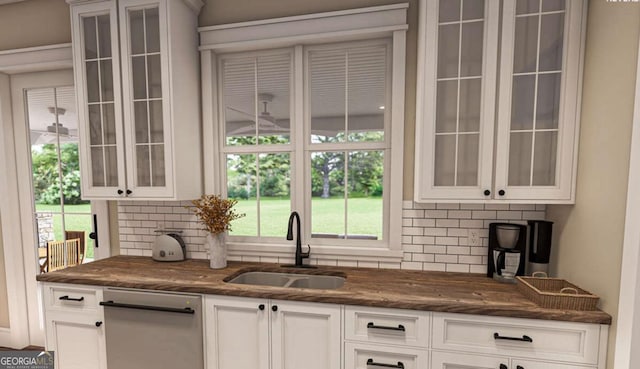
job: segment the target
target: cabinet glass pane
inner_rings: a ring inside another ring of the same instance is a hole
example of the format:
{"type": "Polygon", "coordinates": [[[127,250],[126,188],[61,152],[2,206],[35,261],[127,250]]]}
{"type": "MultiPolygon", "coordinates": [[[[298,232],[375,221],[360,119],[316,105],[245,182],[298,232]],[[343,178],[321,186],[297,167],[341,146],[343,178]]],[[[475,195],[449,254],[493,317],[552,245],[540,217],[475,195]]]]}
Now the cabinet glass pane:
{"type": "Polygon", "coordinates": [[[539,71],[558,71],[562,69],[563,51],[564,27],[564,14],[560,13],[542,15],[540,34],[540,48],[539,71]]]}
{"type": "Polygon", "coordinates": [[[101,113],[100,104],[88,105],[89,130],[90,140],[90,145],[102,145],[102,130],[101,113]]]}
{"type": "Polygon", "coordinates": [[[526,14],[535,13],[539,11],[540,4],[540,0],[517,0],[516,7],[516,14],[526,14]]]}
{"type": "MultiPolygon", "coordinates": [[[[484,17],[484,0],[464,0],[463,6],[462,19],[465,20],[476,19],[480,19],[484,17]]],[[[440,2],[446,2],[450,0],[445,0],[440,2]]]]}
{"type": "Polygon", "coordinates": [[[139,101],[134,103],[134,108],[135,130],[136,143],[148,143],[149,141],[148,113],[147,109],[148,107],[146,101],[139,101]]]}
{"type": "Polygon", "coordinates": [[[83,21],[82,25],[83,31],[85,60],[94,59],[98,56],[97,52],[98,48],[97,44],[96,25],[96,17],[85,17],[81,20],[83,21]]]}
{"type": "Polygon", "coordinates": [[[247,145],[255,144],[256,127],[255,122],[257,113],[256,110],[256,83],[255,79],[256,69],[256,65],[255,58],[245,58],[241,59],[230,59],[223,62],[222,70],[225,124],[226,145],[247,145]]]}
{"type": "Polygon", "coordinates": [[[436,117],[436,133],[456,132],[457,108],[457,95],[458,81],[455,80],[451,81],[437,81],[437,94],[436,117]]]}
{"type": "Polygon", "coordinates": [[[118,186],[118,171],[117,154],[117,150],[116,146],[106,146],[105,149],[105,164],[106,180],[107,186],[112,187],[118,186]]]}
{"type": "Polygon", "coordinates": [[[513,69],[514,73],[536,72],[538,40],[538,16],[516,17],[515,32],[513,69]]]}
{"type": "Polygon", "coordinates": [[[461,0],[440,0],[439,5],[439,22],[444,23],[442,22],[460,21],[461,0]]]}
{"type": "Polygon", "coordinates": [[[103,115],[103,119],[104,139],[105,144],[116,144],[116,138],[115,117],[114,104],[112,103],[102,104],[103,115]]]}
{"type": "Polygon", "coordinates": [[[565,4],[565,0],[543,0],[542,5],[542,10],[543,12],[564,10],[566,5],[565,4]]]}
{"type": "Polygon", "coordinates": [[[533,172],[533,186],[550,186],[555,185],[556,162],[557,142],[557,132],[555,131],[543,132],[535,132],[535,146],[533,172]]]}
{"type": "Polygon", "coordinates": [[[135,158],[137,177],[136,175],[137,183],[137,187],[147,187],[151,186],[151,176],[150,171],[151,169],[149,153],[149,145],[136,145],[136,158],[135,158]]]}
{"type": "MultiPolygon", "coordinates": [[[[257,188],[256,180],[257,176],[256,170],[257,166],[255,154],[238,155],[232,154],[227,156],[227,197],[239,200],[238,212],[247,215],[234,221],[229,235],[258,236],[258,202],[256,198],[257,188]]],[[[289,209],[285,209],[285,215],[289,213],[289,209]]]]}
{"type": "Polygon", "coordinates": [[[149,53],[160,52],[159,22],[159,17],[158,8],[150,8],[145,10],[145,18],[146,40],[146,52],[149,53]]]}
{"type": "Polygon", "coordinates": [[[151,149],[152,179],[152,187],[160,187],[165,186],[165,164],[164,149],[164,145],[160,144],[151,145],[151,149]]]}
{"type": "Polygon", "coordinates": [[[478,132],[480,128],[481,96],[481,78],[476,79],[470,79],[460,80],[459,119],[459,132],[478,132]]]}
{"type": "Polygon", "coordinates": [[[98,61],[90,61],[86,63],[87,85],[87,101],[90,103],[96,102],[100,102],[99,72],[98,65],[98,61]]]}
{"type": "Polygon", "coordinates": [[[100,78],[101,94],[101,101],[114,101],[113,78],[112,65],[112,61],[109,59],[105,60],[100,60],[99,64],[100,66],[100,78]]]}
{"type": "Polygon", "coordinates": [[[109,58],[112,56],[111,45],[111,32],[110,19],[109,15],[103,15],[97,17],[98,36],[99,56],[101,58],[109,58]]]}
{"type": "Polygon", "coordinates": [[[532,132],[513,132],[510,136],[510,141],[509,146],[510,150],[509,159],[509,165],[508,186],[530,186],[532,145],[532,132]]]}
{"type": "Polygon", "coordinates": [[[133,91],[134,99],[147,99],[147,87],[145,61],[145,56],[137,56],[132,58],[132,65],[133,91]]]}
{"type": "Polygon", "coordinates": [[[538,76],[537,106],[536,109],[536,129],[553,129],[558,128],[558,123],[560,107],[560,97],[561,73],[554,73],[552,74],[543,74],[538,76]]]}
{"type": "Polygon", "coordinates": [[[161,66],[160,55],[151,55],[147,57],[148,86],[148,94],[149,98],[161,98],[162,96],[161,66]]]}
{"type": "Polygon", "coordinates": [[[92,185],[98,187],[104,187],[105,183],[104,172],[103,173],[104,168],[103,147],[91,147],[91,167],[92,181],[92,185]]]}
{"type": "Polygon", "coordinates": [[[348,115],[347,119],[348,141],[384,141],[384,131],[386,96],[387,55],[385,47],[368,47],[359,49],[353,49],[348,52],[348,103],[348,115]]]}
{"type": "Polygon", "coordinates": [[[258,136],[260,144],[265,144],[288,143],[290,134],[290,87],[291,59],[289,54],[284,55],[262,56],[257,58],[257,94],[259,106],[258,107],[258,136]]]}
{"type": "Polygon", "coordinates": [[[163,126],[163,119],[162,100],[154,100],[149,102],[149,108],[150,138],[150,142],[155,143],[164,143],[163,126]]]}
{"type": "Polygon", "coordinates": [[[483,49],[483,38],[484,22],[478,21],[479,22],[463,23],[462,26],[462,39],[460,65],[460,77],[474,76],[478,76],[482,75],[483,49]]]}
{"type": "Polygon", "coordinates": [[[512,94],[511,121],[511,129],[516,130],[533,129],[535,86],[536,75],[522,75],[513,77],[512,94]]]}
{"type": "Polygon", "coordinates": [[[332,165],[329,163],[345,163],[345,152],[313,152],[311,155],[312,198],[311,203],[311,238],[344,238],[346,233],[345,214],[345,179],[344,166],[332,165]]]}
{"type": "Polygon", "coordinates": [[[310,82],[311,137],[312,143],[333,142],[343,142],[345,138],[346,116],[346,79],[347,55],[345,51],[332,51],[312,51],[309,56],[310,82]]]}
{"type": "Polygon", "coordinates": [[[479,150],[479,134],[464,134],[458,136],[458,154],[457,177],[456,186],[478,186],[479,150]]]}
{"type": "Polygon", "coordinates": [[[455,186],[456,135],[436,135],[435,146],[434,178],[434,186],[455,186]]]}
{"type": "Polygon", "coordinates": [[[438,78],[450,78],[458,76],[459,48],[460,42],[459,38],[460,24],[449,24],[445,25],[440,25],[438,32],[438,70],[437,74],[438,78]]]}
{"type": "Polygon", "coordinates": [[[130,24],[129,31],[131,47],[131,54],[135,55],[138,54],[143,54],[145,51],[145,32],[143,10],[138,10],[134,11],[129,11],[129,20],[130,24]]]}

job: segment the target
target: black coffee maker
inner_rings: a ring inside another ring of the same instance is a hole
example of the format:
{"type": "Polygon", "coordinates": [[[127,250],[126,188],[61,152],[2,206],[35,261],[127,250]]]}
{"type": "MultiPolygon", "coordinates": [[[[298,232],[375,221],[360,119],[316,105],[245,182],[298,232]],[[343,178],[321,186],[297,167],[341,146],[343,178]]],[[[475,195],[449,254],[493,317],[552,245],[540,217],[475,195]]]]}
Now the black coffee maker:
{"type": "Polygon", "coordinates": [[[515,277],[525,273],[525,267],[527,231],[527,226],[523,225],[506,223],[490,223],[489,230],[488,265],[487,276],[492,278],[501,282],[512,283],[516,282],[515,277]]]}
{"type": "Polygon", "coordinates": [[[542,220],[530,220],[528,223],[528,240],[527,247],[528,261],[526,267],[526,275],[531,275],[536,272],[542,272],[548,275],[549,273],[549,264],[552,239],[552,228],[553,222],[542,220]]]}

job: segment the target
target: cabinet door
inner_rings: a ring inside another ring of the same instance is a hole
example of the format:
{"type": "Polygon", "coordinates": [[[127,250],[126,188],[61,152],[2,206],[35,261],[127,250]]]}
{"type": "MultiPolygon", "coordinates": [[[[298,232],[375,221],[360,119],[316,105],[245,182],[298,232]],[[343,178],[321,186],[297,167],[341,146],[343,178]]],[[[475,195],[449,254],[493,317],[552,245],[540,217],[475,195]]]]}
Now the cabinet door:
{"type": "Polygon", "coordinates": [[[168,79],[167,22],[166,5],[164,1],[160,2],[133,0],[119,1],[120,31],[122,54],[123,104],[125,139],[126,143],[129,197],[173,197],[170,121],[170,105],[168,79]]]}
{"type": "Polygon", "coordinates": [[[509,359],[506,357],[492,357],[443,352],[433,351],[430,369],[509,369],[509,359]]]}
{"type": "Polygon", "coordinates": [[[120,86],[120,69],[118,44],[117,11],[115,2],[103,2],[81,5],[75,5],[71,7],[73,36],[74,65],[76,84],[76,96],[79,126],[80,160],[82,175],[82,198],[112,198],[124,195],[125,183],[125,164],[124,159],[120,86]]]}
{"type": "Polygon", "coordinates": [[[211,369],[243,369],[247,368],[264,369],[269,369],[269,313],[267,300],[218,296],[206,296],[205,301],[206,311],[205,315],[206,327],[205,337],[207,348],[207,361],[206,368],[211,369]]]}
{"type": "Polygon", "coordinates": [[[425,68],[418,68],[422,75],[418,78],[416,154],[416,200],[423,201],[442,199],[462,200],[490,198],[492,179],[493,135],[495,108],[497,49],[498,38],[499,0],[478,0],[425,0],[421,7],[419,65],[425,68]]]}
{"type": "Polygon", "coordinates": [[[89,315],[73,313],[46,313],[46,326],[47,350],[53,350],[55,353],[55,367],[63,369],[83,369],[87,368],[106,369],[106,349],[104,337],[104,324],[95,324],[103,320],[93,315],[89,315]]]}
{"type": "Polygon", "coordinates": [[[581,0],[546,1],[504,1],[502,30],[501,67],[496,166],[496,183],[497,199],[571,202],[574,198],[574,180],[576,168],[579,112],[579,97],[581,89],[581,62],[584,51],[585,2],[581,0]]]}
{"type": "Polygon", "coordinates": [[[282,301],[273,300],[271,304],[272,338],[272,369],[294,368],[317,369],[341,369],[341,331],[340,306],[336,305],[282,301]]]}

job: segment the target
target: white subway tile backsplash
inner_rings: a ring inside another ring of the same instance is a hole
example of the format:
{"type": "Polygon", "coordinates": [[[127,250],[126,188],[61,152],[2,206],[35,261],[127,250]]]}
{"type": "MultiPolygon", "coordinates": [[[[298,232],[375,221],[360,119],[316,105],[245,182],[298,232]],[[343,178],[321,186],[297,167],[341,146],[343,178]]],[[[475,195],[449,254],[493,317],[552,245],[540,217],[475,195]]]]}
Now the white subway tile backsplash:
{"type": "MultiPolygon", "coordinates": [[[[403,200],[402,239],[403,261],[397,262],[357,261],[352,258],[320,259],[312,259],[313,264],[334,266],[338,265],[364,267],[438,271],[450,271],[472,273],[486,273],[488,234],[488,224],[495,222],[504,222],[524,224],[533,219],[546,219],[546,205],[516,204],[420,204],[403,200]],[[476,230],[480,239],[478,247],[469,245],[468,233],[470,229],[476,230]]],[[[156,236],[155,230],[160,228],[181,230],[187,247],[187,258],[208,259],[208,253],[204,246],[206,233],[195,217],[187,207],[191,205],[189,201],[175,202],[163,201],[135,202],[119,202],[118,207],[118,223],[120,234],[120,253],[124,255],[139,255],[150,256],[152,245],[156,236]]],[[[228,259],[232,261],[255,261],[285,264],[294,262],[290,257],[268,257],[256,255],[229,255],[228,259]]]]}

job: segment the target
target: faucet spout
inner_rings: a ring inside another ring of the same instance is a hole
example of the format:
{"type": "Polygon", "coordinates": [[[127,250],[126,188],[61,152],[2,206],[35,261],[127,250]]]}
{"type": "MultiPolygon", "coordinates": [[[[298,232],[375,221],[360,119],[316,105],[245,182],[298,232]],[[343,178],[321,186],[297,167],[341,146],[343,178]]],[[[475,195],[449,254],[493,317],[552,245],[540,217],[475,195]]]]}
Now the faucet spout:
{"type": "Polygon", "coordinates": [[[294,267],[303,267],[303,259],[309,258],[310,254],[310,249],[306,252],[302,252],[301,241],[301,226],[300,215],[295,211],[293,211],[290,216],[288,222],[288,229],[286,239],[289,240],[293,240],[293,222],[295,218],[296,224],[296,240],[295,263],[294,267]]]}

